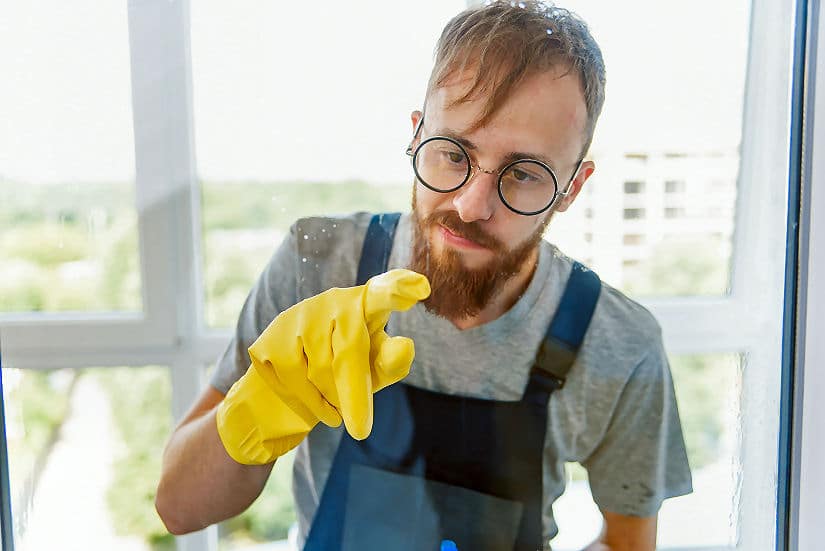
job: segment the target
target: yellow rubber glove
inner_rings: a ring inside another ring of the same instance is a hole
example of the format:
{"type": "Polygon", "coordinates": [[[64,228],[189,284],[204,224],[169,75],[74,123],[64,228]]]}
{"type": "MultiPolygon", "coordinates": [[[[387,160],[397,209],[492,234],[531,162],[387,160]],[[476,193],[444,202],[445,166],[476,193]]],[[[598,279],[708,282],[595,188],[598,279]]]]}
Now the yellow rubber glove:
{"type": "Polygon", "coordinates": [[[403,311],[429,296],[430,288],[426,277],[410,270],[396,269],[372,278],[364,285],[348,288],[333,288],[299,303],[278,315],[248,350],[253,364],[231,388],[217,410],[218,432],[225,448],[233,459],[242,464],[261,464],[270,462],[299,444],[319,421],[336,428],[343,421],[349,434],[359,440],[368,437],[373,421],[373,393],[404,378],[408,374],[415,353],[412,339],[404,337],[389,337],[384,330],[392,311],[403,311]]]}

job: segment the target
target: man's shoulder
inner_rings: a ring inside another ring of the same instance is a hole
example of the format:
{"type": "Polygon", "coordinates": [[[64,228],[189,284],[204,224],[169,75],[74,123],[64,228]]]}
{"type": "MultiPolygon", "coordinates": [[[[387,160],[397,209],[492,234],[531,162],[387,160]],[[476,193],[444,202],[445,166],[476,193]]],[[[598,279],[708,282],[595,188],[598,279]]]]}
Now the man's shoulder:
{"type": "MultiPolygon", "coordinates": [[[[593,323],[607,327],[611,332],[624,338],[629,338],[633,340],[644,340],[650,338],[658,340],[661,335],[661,329],[659,323],[650,311],[638,302],[601,279],[601,292],[593,316],[593,323]]],[[[556,246],[550,243],[545,243],[556,262],[560,264],[563,273],[568,274],[576,260],[566,255],[556,246]]],[[[553,269],[551,277],[559,272],[553,269]]]]}
{"type": "MultiPolygon", "coordinates": [[[[600,445],[621,403],[625,400],[634,400],[647,389],[663,383],[668,366],[662,343],[662,333],[659,323],[648,309],[608,283],[602,281],[600,295],[576,362],[570,372],[565,386],[550,403],[553,412],[556,443],[567,460],[581,461],[590,456],[600,445]]],[[[571,265],[573,261],[561,253],[556,259],[571,265]]]]}
{"type": "Polygon", "coordinates": [[[619,290],[602,281],[602,288],[600,298],[593,316],[599,324],[604,326],[605,330],[616,337],[634,342],[643,345],[652,345],[658,343],[661,339],[661,327],[654,315],[645,307],[619,290]]]}
{"type": "Polygon", "coordinates": [[[298,282],[299,294],[304,298],[311,296],[329,288],[354,285],[359,261],[367,228],[374,213],[356,212],[352,214],[304,217],[295,221],[290,230],[295,243],[298,271],[298,282]]]}
{"type": "Polygon", "coordinates": [[[349,241],[358,236],[362,238],[373,215],[369,212],[360,211],[351,213],[320,216],[307,216],[296,219],[290,230],[295,234],[298,244],[311,245],[316,248],[328,242],[349,241]]]}
{"type": "MultiPolygon", "coordinates": [[[[600,294],[583,345],[582,352],[594,359],[599,359],[594,363],[601,369],[609,368],[614,375],[629,376],[630,372],[643,358],[653,352],[661,349],[662,334],[660,324],[648,309],[619,290],[602,280],[600,294]],[[610,363],[603,362],[606,358],[611,358],[610,363]]],[[[575,261],[563,253],[553,245],[549,245],[556,261],[561,263],[564,273],[568,273],[575,261]]]]}

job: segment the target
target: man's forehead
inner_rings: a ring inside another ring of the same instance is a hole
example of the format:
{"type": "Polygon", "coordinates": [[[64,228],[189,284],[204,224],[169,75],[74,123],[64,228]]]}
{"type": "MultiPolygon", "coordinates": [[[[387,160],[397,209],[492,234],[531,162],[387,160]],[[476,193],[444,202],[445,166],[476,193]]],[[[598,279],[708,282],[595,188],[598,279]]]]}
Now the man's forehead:
{"type": "Polygon", "coordinates": [[[523,147],[541,148],[543,153],[558,157],[571,157],[567,162],[576,162],[582,144],[587,118],[586,106],[579,79],[574,72],[555,71],[533,75],[512,89],[511,93],[483,126],[474,131],[475,124],[483,117],[489,95],[481,92],[465,101],[456,102],[466,94],[473,81],[472,75],[454,75],[441,87],[433,90],[427,100],[425,122],[428,132],[446,130],[469,137],[476,134],[482,142],[485,136],[505,137],[512,142],[506,147],[523,147]]]}

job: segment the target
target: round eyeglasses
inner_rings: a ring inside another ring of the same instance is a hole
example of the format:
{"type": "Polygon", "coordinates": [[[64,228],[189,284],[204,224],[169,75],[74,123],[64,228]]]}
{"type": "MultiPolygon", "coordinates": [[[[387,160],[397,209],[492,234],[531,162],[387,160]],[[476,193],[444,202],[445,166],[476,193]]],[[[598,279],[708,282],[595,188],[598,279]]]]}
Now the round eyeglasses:
{"type": "MultiPolygon", "coordinates": [[[[487,170],[471,163],[470,157],[462,145],[454,139],[446,136],[434,136],[422,140],[416,148],[408,147],[407,154],[411,156],[414,172],[419,181],[430,190],[441,193],[449,193],[458,190],[472,178],[475,171],[498,175],[498,195],[506,207],[519,214],[529,216],[539,214],[549,209],[557,199],[568,195],[570,186],[564,191],[559,190],[557,177],[551,168],[544,162],[532,159],[521,159],[509,163],[498,171],[487,170]]],[[[581,160],[571,180],[571,184],[581,164],[581,160]]],[[[415,133],[417,137],[421,122],[415,133]]]]}

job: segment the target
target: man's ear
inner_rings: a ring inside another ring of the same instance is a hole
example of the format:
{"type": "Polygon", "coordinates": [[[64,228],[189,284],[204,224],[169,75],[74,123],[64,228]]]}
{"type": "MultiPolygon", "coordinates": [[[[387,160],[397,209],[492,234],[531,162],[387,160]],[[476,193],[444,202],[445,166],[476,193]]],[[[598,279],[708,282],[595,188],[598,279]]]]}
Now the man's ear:
{"type": "Polygon", "coordinates": [[[414,110],[411,114],[412,128],[414,133],[417,127],[422,116],[422,112],[418,110],[414,110]]]}
{"type": "Polygon", "coordinates": [[[561,198],[555,210],[558,212],[565,212],[572,204],[588,178],[592,175],[595,170],[595,163],[592,161],[583,161],[575,177],[569,187],[569,192],[567,196],[561,198]]]}

